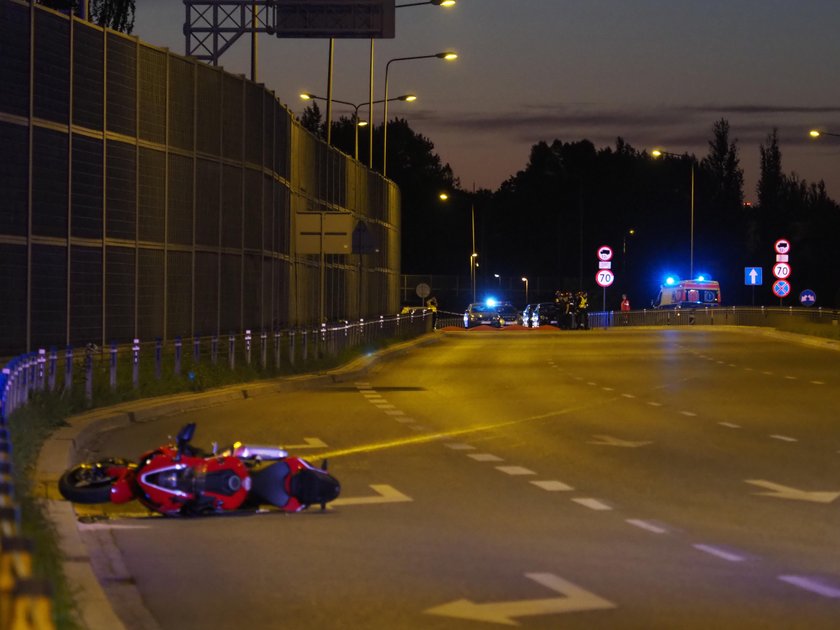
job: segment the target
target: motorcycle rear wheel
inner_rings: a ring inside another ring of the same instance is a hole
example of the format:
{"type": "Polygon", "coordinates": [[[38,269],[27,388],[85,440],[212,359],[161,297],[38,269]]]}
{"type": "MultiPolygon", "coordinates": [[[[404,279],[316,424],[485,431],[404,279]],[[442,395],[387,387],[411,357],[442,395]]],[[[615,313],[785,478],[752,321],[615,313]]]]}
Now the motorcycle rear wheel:
{"type": "Polygon", "coordinates": [[[119,460],[110,459],[91,463],[82,463],[64,472],[58,483],[59,490],[63,497],[72,502],[84,504],[109,503],[110,499],[111,485],[118,478],[107,473],[110,468],[127,464],[119,460]]]}

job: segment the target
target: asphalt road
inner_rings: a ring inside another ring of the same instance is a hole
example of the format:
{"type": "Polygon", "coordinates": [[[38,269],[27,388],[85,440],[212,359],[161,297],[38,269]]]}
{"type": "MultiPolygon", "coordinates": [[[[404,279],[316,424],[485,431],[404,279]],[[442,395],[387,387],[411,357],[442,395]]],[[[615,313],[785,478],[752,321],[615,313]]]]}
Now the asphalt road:
{"type": "Polygon", "coordinates": [[[684,329],[561,332],[477,330],[440,335],[440,342],[379,364],[364,378],[309,391],[268,395],[105,433],[98,442],[99,454],[133,457],[171,435],[186,421],[198,421],[197,441],[281,443],[317,462],[325,453],[343,486],[341,501],[327,511],[186,519],[149,518],[135,503],[110,511],[110,518],[85,527],[106,546],[113,541],[146,609],[160,628],[479,628],[508,623],[530,628],[837,628],[840,614],[840,354],[747,331],[684,329]]]}

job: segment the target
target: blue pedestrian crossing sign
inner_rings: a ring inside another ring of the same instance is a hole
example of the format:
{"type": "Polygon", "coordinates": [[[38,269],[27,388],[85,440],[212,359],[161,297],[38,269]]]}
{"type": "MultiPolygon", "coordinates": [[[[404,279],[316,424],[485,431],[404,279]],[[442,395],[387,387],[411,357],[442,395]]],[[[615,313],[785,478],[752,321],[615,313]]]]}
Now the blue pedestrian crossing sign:
{"type": "Polygon", "coordinates": [[[803,306],[813,306],[816,301],[816,295],[814,291],[809,289],[801,291],[799,298],[800,302],[803,306]]]}
{"type": "Polygon", "coordinates": [[[755,286],[762,285],[763,281],[762,274],[762,267],[745,267],[745,286],[755,286]]]}

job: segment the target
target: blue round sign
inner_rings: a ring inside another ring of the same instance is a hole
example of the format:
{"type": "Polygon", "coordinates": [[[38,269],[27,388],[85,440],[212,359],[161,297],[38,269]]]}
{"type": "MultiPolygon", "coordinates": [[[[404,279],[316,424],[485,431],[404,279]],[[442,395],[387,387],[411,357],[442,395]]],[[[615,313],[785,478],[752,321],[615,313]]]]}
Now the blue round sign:
{"type": "Polygon", "coordinates": [[[799,298],[801,304],[808,307],[813,306],[816,302],[816,295],[814,291],[809,289],[801,291],[799,298]]]}

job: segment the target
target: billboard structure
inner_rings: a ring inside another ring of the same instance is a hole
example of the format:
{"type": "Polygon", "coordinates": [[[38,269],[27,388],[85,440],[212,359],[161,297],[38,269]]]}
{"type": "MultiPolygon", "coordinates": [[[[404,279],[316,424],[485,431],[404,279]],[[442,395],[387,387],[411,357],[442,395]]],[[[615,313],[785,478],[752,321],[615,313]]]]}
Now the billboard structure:
{"type": "Polygon", "coordinates": [[[284,38],[395,38],[395,0],[185,0],[186,18],[184,29],[186,40],[185,51],[187,55],[217,65],[220,57],[242,34],[266,33],[284,38]]]}

